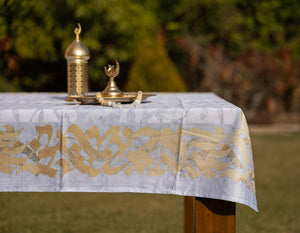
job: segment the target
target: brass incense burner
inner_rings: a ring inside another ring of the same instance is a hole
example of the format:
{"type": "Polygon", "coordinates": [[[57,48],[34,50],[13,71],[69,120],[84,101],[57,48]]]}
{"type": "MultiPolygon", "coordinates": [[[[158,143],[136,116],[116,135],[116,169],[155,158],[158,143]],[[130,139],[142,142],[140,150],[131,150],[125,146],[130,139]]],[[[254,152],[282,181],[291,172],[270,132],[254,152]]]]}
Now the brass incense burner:
{"type": "Polygon", "coordinates": [[[68,95],[66,100],[71,100],[75,97],[85,97],[88,93],[88,60],[90,57],[90,53],[87,47],[82,43],[80,39],[81,30],[81,26],[78,22],[78,28],[75,28],[74,32],[76,36],[75,40],[68,46],[65,52],[65,57],[67,60],[67,65],[68,87],[68,95]]]}

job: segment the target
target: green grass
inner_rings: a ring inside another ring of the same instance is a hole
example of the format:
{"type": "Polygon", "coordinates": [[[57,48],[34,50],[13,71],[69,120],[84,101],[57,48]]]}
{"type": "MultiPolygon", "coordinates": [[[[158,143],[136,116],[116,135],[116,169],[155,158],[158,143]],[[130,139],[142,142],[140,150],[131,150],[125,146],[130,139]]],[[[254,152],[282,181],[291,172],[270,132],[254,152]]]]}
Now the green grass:
{"type": "MultiPolygon", "coordinates": [[[[129,194],[77,193],[0,193],[0,233],[54,233],[90,233],[112,233],[116,232],[129,233],[133,232],[146,233],[150,232],[161,233],[171,232],[176,233],[183,233],[183,198],[175,195],[129,194]]],[[[243,205],[237,205],[237,233],[259,232],[286,233],[295,233],[300,232],[300,134],[288,134],[286,135],[252,135],[252,142],[255,165],[256,183],[259,213],[258,214],[248,207],[243,205]]]]}
{"type": "Polygon", "coordinates": [[[257,197],[258,201],[259,215],[247,207],[242,205],[238,205],[237,212],[237,233],[244,233],[256,232],[265,233],[293,233],[300,232],[300,134],[280,134],[276,135],[252,135],[252,142],[256,180],[257,197]]]}
{"type": "Polygon", "coordinates": [[[89,232],[94,233],[110,233],[119,232],[130,233],[137,232],[141,233],[156,232],[182,232],[183,226],[183,206],[182,197],[173,195],[137,194],[114,194],[92,193],[0,193],[0,232],[19,233],[33,233],[37,232],[42,233],[85,233],[89,232]]]}

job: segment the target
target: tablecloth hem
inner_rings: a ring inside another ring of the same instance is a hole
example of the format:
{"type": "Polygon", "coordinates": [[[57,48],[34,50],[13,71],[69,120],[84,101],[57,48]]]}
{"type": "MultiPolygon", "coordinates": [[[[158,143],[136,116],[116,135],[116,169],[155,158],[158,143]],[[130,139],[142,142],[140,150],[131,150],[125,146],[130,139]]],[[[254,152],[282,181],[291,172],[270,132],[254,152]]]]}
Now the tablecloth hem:
{"type": "Polygon", "coordinates": [[[173,191],[163,190],[158,191],[154,190],[147,190],[139,188],[140,189],[132,188],[126,188],[126,192],[122,187],[121,189],[116,187],[114,188],[110,187],[109,190],[107,188],[99,190],[95,189],[86,189],[86,187],[81,188],[73,188],[63,189],[65,188],[57,189],[51,189],[47,188],[41,189],[17,189],[19,188],[0,190],[0,192],[90,192],[97,193],[95,192],[104,193],[138,193],[159,194],[168,194],[172,195],[189,196],[205,198],[216,199],[220,200],[233,202],[245,205],[249,207],[258,213],[259,213],[257,206],[257,203],[252,202],[246,199],[239,197],[233,198],[231,195],[230,197],[224,196],[221,197],[217,196],[201,194],[194,194],[176,191],[172,190],[173,191]]]}

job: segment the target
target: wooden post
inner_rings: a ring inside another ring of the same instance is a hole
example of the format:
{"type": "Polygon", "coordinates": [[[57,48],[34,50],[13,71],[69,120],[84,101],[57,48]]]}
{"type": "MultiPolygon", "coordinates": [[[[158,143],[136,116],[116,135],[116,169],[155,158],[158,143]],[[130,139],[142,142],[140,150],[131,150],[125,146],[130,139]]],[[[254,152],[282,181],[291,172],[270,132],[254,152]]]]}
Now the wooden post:
{"type": "Polygon", "coordinates": [[[214,199],[196,197],[195,201],[191,202],[191,197],[185,197],[185,233],[236,233],[236,206],[234,202],[231,202],[214,199]],[[191,218],[191,212],[194,215],[191,218]]]}
{"type": "Polygon", "coordinates": [[[195,219],[195,201],[194,203],[195,198],[194,197],[186,196],[185,197],[184,206],[185,204],[184,213],[184,232],[187,233],[194,233],[195,231],[195,223],[194,225],[195,219]]]}

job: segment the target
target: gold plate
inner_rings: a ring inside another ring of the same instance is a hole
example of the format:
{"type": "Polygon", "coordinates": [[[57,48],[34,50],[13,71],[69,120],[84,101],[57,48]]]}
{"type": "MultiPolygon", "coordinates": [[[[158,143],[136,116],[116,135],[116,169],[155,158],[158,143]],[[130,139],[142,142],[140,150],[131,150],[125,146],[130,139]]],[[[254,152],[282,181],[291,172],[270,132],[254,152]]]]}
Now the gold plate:
{"type": "MultiPolygon", "coordinates": [[[[137,93],[124,93],[122,96],[118,97],[103,97],[104,99],[105,100],[120,103],[131,103],[135,100],[137,93]]],[[[82,104],[99,104],[99,103],[96,98],[96,95],[88,95],[84,97],[67,97],[66,101],[75,100],[81,103],[82,104]]],[[[147,99],[148,97],[152,96],[156,96],[156,94],[152,93],[143,93],[143,97],[142,99],[143,101],[147,99]]]]}

